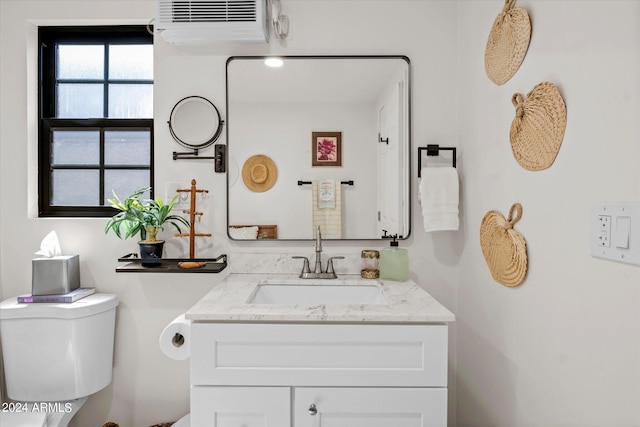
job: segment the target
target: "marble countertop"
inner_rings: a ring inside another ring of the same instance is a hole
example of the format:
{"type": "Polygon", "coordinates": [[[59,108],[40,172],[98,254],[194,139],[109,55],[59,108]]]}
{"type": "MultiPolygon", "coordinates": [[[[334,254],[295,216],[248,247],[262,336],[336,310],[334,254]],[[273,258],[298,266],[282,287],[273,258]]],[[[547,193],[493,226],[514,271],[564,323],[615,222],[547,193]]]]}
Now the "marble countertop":
{"type": "Polygon", "coordinates": [[[301,279],[294,275],[231,274],[216,286],[187,312],[185,317],[195,322],[271,322],[284,323],[289,322],[366,323],[429,323],[450,322],[455,320],[455,316],[417,284],[413,281],[399,282],[361,279],[359,275],[340,275],[337,279],[323,280],[301,279]],[[388,303],[383,305],[355,304],[250,304],[246,303],[254,294],[258,284],[315,285],[376,285],[388,303]]]}

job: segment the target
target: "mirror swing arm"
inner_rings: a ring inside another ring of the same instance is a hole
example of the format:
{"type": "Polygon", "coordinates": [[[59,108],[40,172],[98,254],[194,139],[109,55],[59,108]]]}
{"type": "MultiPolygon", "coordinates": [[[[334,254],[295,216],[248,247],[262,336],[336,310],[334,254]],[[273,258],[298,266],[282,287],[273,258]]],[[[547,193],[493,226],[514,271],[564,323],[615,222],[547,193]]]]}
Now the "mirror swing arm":
{"type": "Polygon", "coordinates": [[[226,145],[219,144],[214,146],[214,156],[198,156],[198,149],[194,148],[192,152],[173,152],[173,160],[186,159],[199,159],[206,160],[204,159],[214,160],[214,171],[217,173],[226,173],[226,145]]]}
{"type": "Polygon", "coordinates": [[[172,155],[173,160],[186,159],[191,159],[214,160],[214,168],[215,172],[220,173],[226,172],[226,146],[222,144],[214,146],[214,156],[200,156],[198,151],[213,145],[218,140],[222,132],[225,121],[221,119],[220,113],[216,106],[206,98],[199,96],[189,96],[182,99],[175,104],[170,114],[170,118],[167,122],[171,136],[178,144],[193,151],[183,152],[178,152],[174,151],[172,155]],[[181,108],[190,103],[196,102],[205,105],[212,113],[214,110],[217,117],[217,128],[213,134],[209,134],[202,138],[194,140],[184,134],[180,136],[181,130],[176,129],[176,121],[181,108]]]}

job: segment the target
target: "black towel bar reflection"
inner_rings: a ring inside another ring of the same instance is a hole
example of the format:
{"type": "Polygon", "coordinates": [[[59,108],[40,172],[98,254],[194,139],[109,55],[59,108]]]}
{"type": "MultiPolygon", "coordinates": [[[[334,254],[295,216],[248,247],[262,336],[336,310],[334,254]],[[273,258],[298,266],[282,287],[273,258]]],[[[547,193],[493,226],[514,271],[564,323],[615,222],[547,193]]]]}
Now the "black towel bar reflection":
{"type": "MultiPolygon", "coordinates": [[[[312,181],[306,181],[298,180],[297,183],[298,186],[307,185],[311,185],[312,183],[312,181]]],[[[341,184],[346,185],[352,186],[354,185],[354,181],[353,180],[350,180],[346,181],[340,181],[341,184]]]]}
{"type": "Polygon", "coordinates": [[[455,169],[456,165],[456,147],[441,147],[436,144],[429,144],[425,147],[418,147],[418,177],[421,178],[422,160],[422,151],[426,151],[427,156],[438,156],[440,151],[452,151],[452,165],[455,169]]]}

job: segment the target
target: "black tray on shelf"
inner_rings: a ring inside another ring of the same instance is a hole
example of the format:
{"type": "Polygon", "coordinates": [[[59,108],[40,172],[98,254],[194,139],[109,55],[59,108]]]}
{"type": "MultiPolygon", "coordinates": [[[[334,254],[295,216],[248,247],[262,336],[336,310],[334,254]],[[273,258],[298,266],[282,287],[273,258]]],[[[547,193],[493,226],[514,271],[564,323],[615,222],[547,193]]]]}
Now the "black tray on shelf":
{"type": "Polygon", "coordinates": [[[154,267],[143,267],[140,259],[137,254],[131,253],[119,258],[117,262],[126,262],[127,264],[121,265],[116,268],[116,272],[161,273],[218,273],[224,270],[227,266],[227,255],[223,254],[215,258],[163,258],[161,265],[154,267]],[[182,262],[205,262],[204,267],[192,268],[182,268],[177,265],[182,262]]]}

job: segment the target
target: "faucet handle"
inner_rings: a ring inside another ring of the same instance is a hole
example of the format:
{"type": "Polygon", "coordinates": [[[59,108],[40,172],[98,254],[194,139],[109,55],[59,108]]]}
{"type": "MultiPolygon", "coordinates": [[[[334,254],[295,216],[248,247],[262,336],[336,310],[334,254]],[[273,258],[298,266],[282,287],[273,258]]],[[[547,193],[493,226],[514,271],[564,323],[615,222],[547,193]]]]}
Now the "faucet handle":
{"type": "Polygon", "coordinates": [[[303,259],[303,267],[302,272],[300,275],[301,278],[303,273],[310,273],[309,259],[307,257],[301,256],[292,256],[293,259],[303,259]]]}
{"type": "Polygon", "coordinates": [[[342,256],[333,256],[335,257],[331,257],[328,259],[326,273],[332,274],[336,275],[335,274],[333,263],[333,260],[336,259],[343,259],[346,257],[342,256]]]}

